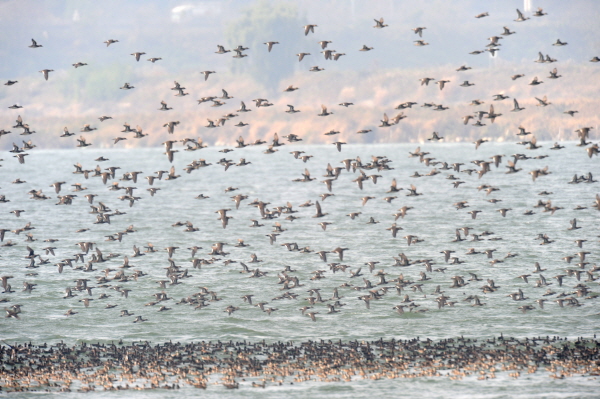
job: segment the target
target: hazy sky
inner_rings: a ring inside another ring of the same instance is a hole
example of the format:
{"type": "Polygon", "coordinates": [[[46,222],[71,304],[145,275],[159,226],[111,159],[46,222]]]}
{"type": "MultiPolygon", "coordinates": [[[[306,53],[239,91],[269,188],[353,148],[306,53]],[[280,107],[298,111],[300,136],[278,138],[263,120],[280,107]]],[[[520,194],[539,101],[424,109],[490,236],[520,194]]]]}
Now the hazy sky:
{"type": "MultiPolygon", "coordinates": [[[[563,1],[559,0],[512,0],[480,1],[474,0],[452,1],[437,0],[411,1],[367,1],[353,0],[274,2],[297,9],[299,33],[305,23],[318,24],[316,32],[290,51],[312,50],[309,45],[319,40],[331,40],[336,50],[348,53],[365,44],[376,47],[378,68],[435,66],[465,61],[476,61],[465,52],[484,48],[488,37],[500,34],[504,25],[518,32],[513,41],[522,43],[499,52],[499,57],[515,62],[532,58],[525,50],[535,45],[542,51],[551,49],[551,44],[559,37],[569,43],[567,58],[586,57],[600,52],[600,29],[596,19],[600,12],[600,2],[592,0],[563,1]],[[517,7],[530,16],[538,6],[543,7],[548,16],[520,23],[514,22],[517,7]],[[419,26],[426,27],[424,38],[431,46],[425,49],[415,48],[412,42],[418,38],[410,29],[419,26]],[[372,29],[373,19],[382,17],[389,26],[384,30],[372,29]],[[488,11],[489,17],[477,19],[473,16],[488,11]],[[529,35],[534,30],[544,30],[544,35],[529,35]],[[525,11],[529,2],[531,11],[525,11]]],[[[0,1],[0,21],[4,29],[0,41],[0,56],[13,61],[0,64],[1,76],[25,73],[24,68],[50,66],[56,69],[70,67],[76,58],[99,57],[104,49],[101,43],[111,37],[119,38],[123,51],[151,51],[168,60],[167,55],[182,61],[197,62],[215,50],[217,43],[226,44],[226,31],[239,18],[241,10],[254,6],[261,1],[101,1],[10,1],[0,1]],[[34,61],[27,57],[26,51],[32,37],[44,44],[44,51],[38,51],[34,61]]],[[[358,68],[366,65],[356,56],[349,62],[335,64],[336,68],[358,68]]],[[[265,41],[280,41],[280,57],[292,39],[284,37],[261,37],[265,41]]],[[[282,27],[281,33],[291,34],[291,27],[282,27]]],[[[313,58],[320,59],[317,51],[313,58]]],[[[260,49],[251,49],[250,54],[260,49]]],[[[186,68],[185,64],[176,67],[186,68]]]]}
{"type": "MultiPolygon", "coordinates": [[[[0,128],[7,129],[14,124],[15,115],[20,114],[33,124],[43,123],[55,131],[65,125],[80,125],[98,114],[123,115],[116,125],[135,119],[128,114],[144,115],[152,129],[163,123],[152,122],[160,102],[173,94],[168,87],[175,80],[185,81],[191,93],[174,108],[185,120],[215,118],[220,115],[210,110],[199,116],[196,100],[207,95],[220,95],[220,89],[225,88],[236,97],[234,112],[242,99],[249,103],[256,97],[267,97],[284,110],[287,101],[309,104],[316,111],[324,101],[349,101],[364,104],[353,111],[358,115],[373,108],[373,115],[363,115],[375,127],[384,112],[392,113],[395,101],[419,99],[449,103],[465,101],[464,95],[451,87],[471,78],[477,85],[470,92],[473,98],[489,98],[501,87],[489,86],[489,92],[483,88],[498,76],[499,81],[522,69],[530,80],[530,68],[539,68],[540,76],[557,66],[565,76],[581,76],[581,68],[591,68],[589,59],[600,54],[600,1],[525,0],[463,1],[432,0],[414,1],[311,0],[301,1],[115,1],[0,0],[0,22],[4,28],[0,40],[0,79],[20,81],[14,86],[0,86],[0,99],[3,107],[16,104],[24,105],[24,109],[0,111],[0,128]],[[455,79],[448,91],[423,94],[415,75],[455,79]],[[473,56],[470,52],[485,50],[491,36],[501,36],[504,26],[516,33],[500,40],[496,57],[488,52],[473,56]],[[230,49],[238,45],[248,46],[245,59],[235,60],[230,55],[215,54],[218,43],[230,49]],[[344,54],[338,61],[325,61],[318,41],[332,41],[328,48],[344,54]],[[295,98],[282,97],[281,88],[296,81],[305,85],[295,98]],[[551,65],[535,64],[539,51],[560,61],[551,65]],[[477,75],[456,76],[455,68],[468,64],[477,75]],[[394,95],[369,89],[397,85],[394,95]],[[205,70],[218,72],[206,84],[199,72],[205,70]],[[137,89],[125,92],[118,89],[123,83],[132,81],[137,89]],[[318,76],[307,71],[315,64],[327,70],[318,76]],[[375,20],[383,17],[388,27],[374,30],[375,20]],[[303,25],[316,24],[315,32],[304,36],[303,25]],[[518,8],[530,19],[523,22],[516,22],[518,8]],[[52,69],[49,81],[45,82],[39,70],[52,69]],[[278,41],[270,54],[263,42],[278,41]],[[422,39],[412,31],[415,27],[425,27],[422,39]],[[532,15],[541,6],[547,15],[538,18],[532,15]],[[29,49],[32,37],[44,47],[29,49]],[[140,62],[134,61],[133,52],[145,52],[140,62]],[[311,53],[300,63],[296,54],[301,52],[311,53]],[[103,42],[108,39],[120,40],[108,48],[103,42]],[[557,39],[568,42],[568,46],[553,46],[557,39]],[[415,40],[423,39],[429,45],[416,47],[415,40]],[[150,57],[162,57],[156,64],[145,60],[150,57]],[[76,69],[71,65],[83,61],[87,66],[76,69]],[[357,51],[364,45],[374,48],[368,52],[357,51]],[[483,11],[490,13],[486,18],[474,18],[483,11]],[[403,71],[408,81],[402,81],[403,71]]],[[[555,83],[547,93],[526,91],[512,93],[525,96],[566,94],[585,97],[585,93],[571,93],[555,83]]],[[[582,79],[598,82],[597,75],[585,75],[582,79]]],[[[251,125],[249,133],[256,136],[263,133],[251,125]]],[[[452,114],[458,125],[463,114],[452,114]]],[[[8,139],[0,140],[0,145],[6,147],[8,139]]],[[[202,132],[187,126],[190,133],[202,132]]],[[[349,126],[353,128],[365,123],[357,122],[349,126]]],[[[506,80],[506,91],[513,84],[506,80]]]]}

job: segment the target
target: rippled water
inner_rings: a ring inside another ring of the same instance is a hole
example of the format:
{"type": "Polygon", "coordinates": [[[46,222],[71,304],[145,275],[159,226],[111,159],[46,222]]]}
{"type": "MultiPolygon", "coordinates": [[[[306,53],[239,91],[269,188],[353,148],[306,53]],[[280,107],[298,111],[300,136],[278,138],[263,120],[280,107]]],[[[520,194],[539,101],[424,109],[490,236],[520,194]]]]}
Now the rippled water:
{"type": "MultiPolygon", "coordinates": [[[[410,178],[416,170],[424,176],[433,168],[408,155],[415,145],[347,145],[338,153],[333,146],[285,145],[274,154],[263,154],[265,147],[250,147],[223,154],[218,147],[176,154],[174,163],[179,179],[153,183],[160,190],[151,198],[145,177],[171,166],[160,149],[112,150],[33,150],[21,166],[5,152],[1,170],[0,191],[10,202],[0,204],[0,228],[14,230],[31,221],[34,242],[25,242],[25,233],[7,232],[3,244],[11,240],[17,245],[0,248],[0,267],[15,292],[0,294],[11,305],[22,304],[21,319],[1,319],[0,334],[6,342],[96,342],[147,340],[156,343],[168,341],[233,340],[299,341],[320,339],[443,338],[462,336],[483,339],[499,335],[522,337],[543,336],[592,337],[600,327],[597,299],[577,298],[582,307],[557,306],[557,293],[574,294],[577,283],[585,283],[592,293],[597,292],[598,282],[567,276],[561,288],[553,277],[577,268],[578,256],[569,265],[561,258],[586,250],[586,271],[599,261],[598,211],[592,207],[599,183],[568,184],[574,174],[598,173],[598,158],[589,159],[582,148],[568,142],[561,151],[550,151],[551,142],[534,152],[512,143],[485,143],[476,151],[473,144],[427,143],[420,148],[437,161],[465,163],[462,169],[480,169],[470,162],[501,154],[507,157],[483,177],[443,169],[435,176],[410,178]],[[366,180],[362,191],[353,181],[360,173],[343,170],[333,185],[332,196],[323,201],[319,196],[327,191],[323,176],[328,163],[337,168],[342,160],[359,156],[366,165],[373,156],[387,156],[392,170],[364,170],[367,175],[380,174],[376,184],[366,180]],[[94,242],[104,255],[120,255],[102,263],[94,263],[92,273],[65,267],[61,275],[54,264],[79,252],[78,241],[94,242]],[[407,287],[399,296],[391,283],[382,285],[391,288],[381,299],[371,301],[370,310],[358,297],[367,293],[363,277],[375,284],[380,280],[374,274],[383,268],[389,281],[400,276],[422,285],[423,293],[407,287]],[[175,264],[189,270],[189,276],[164,290],[171,299],[154,306],[144,306],[162,291],[157,281],[166,279],[167,246],[179,247],[173,257],[175,264]],[[328,314],[326,303],[315,304],[316,323],[298,310],[308,305],[309,289],[319,289],[324,300],[330,298],[336,286],[344,304],[339,313],[328,314]],[[257,198],[273,209],[291,202],[299,220],[261,219],[258,209],[247,204],[257,198]],[[209,259],[211,244],[224,241],[228,255],[200,269],[192,269],[190,246],[202,246],[195,258],[209,259]],[[111,217],[111,224],[93,224],[96,219],[83,195],[97,194],[93,204],[100,202],[127,214],[111,217]],[[297,300],[274,300],[283,293],[277,277],[286,265],[304,286],[291,290],[298,295],[297,300]],[[107,267],[131,275],[136,269],[148,274],[135,280],[98,287],[95,280],[107,267]],[[104,185],[100,178],[71,174],[77,161],[87,168],[118,166],[116,178],[104,185]],[[200,310],[176,302],[201,290],[205,286],[221,299],[200,310]],[[326,264],[314,253],[289,252],[282,244],[290,242],[318,251],[346,247],[343,263],[331,252],[326,264]],[[429,280],[418,281],[425,265],[393,266],[397,254],[405,253],[411,261],[432,258],[433,268],[446,268],[445,272],[425,272],[429,280]],[[89,309],[78,301],[88,295],[80,291],[75,298],[63,298],[66,289],[83,277],[94,287],[89,309]],[[113,181],[138,188],[133,193],[141,198],[132,207],[117,198],[125,192],[107,190],[113,181]],[[549,158],[518,161],[519,173],[505,174],[506,159],[516,153],[549,158]],[[404,205],[414,207],[397,224],[403,228],[395,239],[387,229],[394,221],[394,213],[404,205]],[[454,243],[456,228],[470,227],[470,233],[494,232],[477,243],[470,237],[454,243]],[[51,183],[65,181],[60,194],[78,194],[71,205],[58,205],[51,183]],[[396,313],[393,309],[407,293],[422,312],[396,313]],[[277,310],[270,315],[242,301],[242,295],[254,294],[253,303],[264,301],[277,310]],[[29,270],[26,245],[50,262],[29,270]],[[434,292],[437,286],[457,305],[438,309],[434,292]],[[236,162],[242,156],[252,164],[242,167],[232,166],[226,171],[217,163],[223,156],[236,162]],[[184,165],[203,157],[213,165],[186,174],[184,165]],[[265,277],[253,278],[241,272],[240,262],[269,273],[265,277]],[[542,273],[551,285],[536,288],[535,261],[547,270],[542,273]],[[314,207],[298,207],[307,200],[320,201],[325,217],[313,219],[314,207]],[[158,251],[134,258],[133,246],[143,247],[151,242],[158,251]],[[494,248],[493,258],[504,262],[491,265],[485,254],[465,255],[471,247],[479,252],[494,248]],[[561,208],[552,215],[533,206],[541,199],[561,208]],[[121,243],[104,239],[132,225],[136,232],[124,235],[121,243]],[[223,230],[216,210],[229,207],[230,224],[223,230]],[[451,250],[464,263],[453,265],[445,263],[442,250],[451,250]],[[285,229],[271,246],[268,237],[277,221],[285,229]],[[117,180],[126,172],[141,171],[138,183],[117,180]],[[296,149],[314,156],[305,164],[288,153],[296,149]],[[237,210],[230,197],[238,192],[250,197],[237,210]],[[534,181],[528,172],[547,166],[551,173],[534,181]],[[491,278],[500,289],[487,295],[479,289],[491,278]],[[43,254],[49,238],[57,238],[55,256],[43,254]],[[29,190],[41,190],[52,199],[30,200],[29,190]],[[346,272],[333,273],[328,265],[331,261],[348,265],[346,272]],[[549,288],[554,291],[542,309],[535,303],[549,288]],[[190,221],[199,231],[187,232],[173,223],[190,221]],[[449,288],[456,274],[470,284],[460,288],[449,288]],[[477,294],[486,306],[474,307],[464,298],[477,294]],[[488,195],[476,188],[484,183],[500,189],[488,195]],[[404,190],[387,195],[393,177],[404,190]],[[409,234],[424,240],[409,246],[402,237],[409,234]],[[527,300],[515,301],[507,295],[522,290],[527,300]],[[305,167],[316,180],[299,183],[305,167]],[[537,234],[547,234],[553,243],[541,246],[537,234]],[[454,188],[448,174],[453,174],[466,183],[454,188]],[[115,285],[131,290],[127,298],[111,288],[115,285]],[[414,184],[421,196],[406,196],[409,185],[414,184]],[[32,292],[22,292],[23,282],[37,284],[32,292]],[[73,183],[82,183],[88,190],[72,193],[73,183]],[[470,208],[458,210],[452,204],[467,200],[470,208]],[[224,311],[229,304],[240,308],[230,316],[224,311]],[[350,279],[350,272],[362,267],[362,276],[350,279]],[[517,308],[525,304],[536,308],[524,314],[517,308]],[[323,279],[311,280],[316,270],[324,270],[323,279]],[[251,246],[243,248],[233,247],[239,238],[251,246]],[[118,269],[128,255],[131,269],[118,269]],[[378,261],[373,274],[364,263],[378,261]],[[26,210],[19,218],[8,212],[16,209],[26,210]],[[580,250],[573,241],[577,239],[587,239],[580,250]],[[467,211],[482,210],[474,221],[467,211]],[[136,316],[118,317],[123,308],[136,316]],[[350,212],[362,212],[354,221],[346,215],[350,212]],[[398,197],[389,204],[382,199],[392,194],[398,197]],[[568,230],[574,217],[580,229],[568,230]],[[331,222],[325,231],[318,225],[320,221],[331,222]],[[250,227],[252,218],[258,220],[262,227],[250,227]],[[249,263],[253,252],[262,262],[249,263]],[[148,322],[132,323],[139,314],[148,322]],[[483,281],[468,281],[471,272],[483,281]],[[504,218],[499,208],[512,208],[504,218]],[[64,315],[69,308],[78,313],[69,317],[64,315]],[[172,310],[157,312],[163,303],[172,310]],[[94,162],[101,154],[110,161],[94,162]],[[362,206],[363,196],[375,197],[362,206]],[[517,276],[531,274],[528,283],[517,276]],[[239,190],[226,194],[226,187],[235,187],[239,190]],[[525,210],[534,210],[533,216],[523,216],[525,210]],[[10,184],[18,177],[27,183],[10,184]],[[97,299],[102,292],[111,296],[106,299],[97,299]],[[488,202],[492,197],[502,201],[495,204],[488,202]],[[105,309],[106,304],[117,304],[114,309],[105,309]],[[371,216],[379,223],[366,224],[371,216]],[[194,199],[200,193],[211,198],[194,199]],[[573,210],[578,204],[588,209],[573,210]],[[518,256],[504,259],[509,252],[518,256]]],[[[457,396],[514,397],[516,388],[521,396],[571,397],[593,396],[597,382],[586,378],[550,382],[546,375],[534,375],[513,383],[501,378],[495,382],[432,380],[392,381],[359,381],[347,384],[310,383],[248,392],[243,394],[278,397],[332,396],[350,397],[403,392],[444,398],[450,388],[457,396]]],[[[147,392],[136,394],[144,397],[196,395],[187,389],[177,393],[147,392]]],[[[95,394],[100,397],[131,396],[120,393],[95,394]]],[[[222,388],[205,393],[224,396],[222,388]]]]}

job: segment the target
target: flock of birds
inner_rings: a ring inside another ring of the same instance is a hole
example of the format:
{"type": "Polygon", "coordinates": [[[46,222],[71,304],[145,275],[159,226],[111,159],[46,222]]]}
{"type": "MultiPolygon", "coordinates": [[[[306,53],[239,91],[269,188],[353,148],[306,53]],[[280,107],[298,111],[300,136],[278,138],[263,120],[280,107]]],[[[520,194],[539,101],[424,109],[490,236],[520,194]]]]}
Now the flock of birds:
{"type": "Polygon", "coordinates": [[[69,346],[63,343],[36,345],[28,344],[0,347],[5,366],[0,371],[0,376],[5,392],[65,392],[126,391],[156,389],[170,390],[191,387],[204,390],[213,385],[221,385],[227,389],[291,385],[312,381],[336,383],[370,379],[375,380],[447,377],[451,380],[481,380],[496,379],[496,373],[506,373],[513,379],[531,375],[544,367],[553,379],[562,379],[576,375],[599,377],[597,340],[579,338],[573,342],[550,336],[519,339],[501,336],[483,341],[463,337],[438,341],[414,339],[407,340],[341,341],[321,340],[304,342],[300,345],[289,342],[206,341],[189,343],[171,342],[152,346],[147,340],[127,345],[122,342],[106,344],[96,343],[69,346]]]}
{"type": "MultiPolygon", "coordinates": [[[[491,297],[499,290],[514,300],[523,313],[549,305],[578,307],[598,296],[590,287],[598,278],[599,267],[589,262],[595,255],[584,249],[585,239],[578,239],[573,253],[565,254],[566,272],[544,277],[545,269],[538,264],[519,278],[547,291],[533,302],[519,289],[510,293],[482,275],[485,271],[434,279],[439,282],[431,293],[432,274],[443,276],[452,266],[463,262],[453,250],[442,250],[438,259],[413,259],[401,252],[387,271],[380,269],[383,259],[369,261],[357,267],[344,264],[345,247],[313,249],[294,242],[281,242],[284,232],[294,228],[294,220],[308,215],[307,207],[324,231],[330,223],[324,201],[332,195],[339,180],[350,174],[358,189],[368,194],[361,197],[362,207],[377,199],[369,190],[391,170],[391,160],[385,156],[374,156],[366,163],[358,157],[345,159],[342,166],[324,166],[323,195],[294,206],[288,200],[273,206],[259,199],[246,202],[258,210],[250,225],[263,234],[272,222],[274,231],[255,237],[300,253],[313,253],[314,259],[328,266],[312,272],[311,282],[301,280],[290,266],[282,268],[275,279],[259,266],[262,259],[253,252],[247,261],[237,261],[228,257],[227,246],[232,243],[216,242],[203,258],[198,245],[190,246],[187,258],[193,269],[205,269],[210,265],[239,265],[239,272],[251,278],[271,278],[282,293],[271,301],[255,300],[256,294],[251,291],[238,298],[228,298],[228,305],[218,305],[223,298],[216,291],[203,287],[175,303],[199,310],[215,304],[230,317],[244,306],[255,306],[269,315],[277,311],[275,300],[297,300],[299,312],[317,322],[323,314],[343,313],[344,302],[364,303],[367,308],[390,293],[400,294],[401,302],[389,310],[399,314],[428,311],[415,297],[433,294],[435,299],[429,301],[438,309],[457,306],[485,307],[480,295],[491,297]],[[348,275],[348,282],[324,295],[316,284],[328,274],[340,272],[348,275]],[[482,285],[479,290],[460,300],[448,294],[445,288],[465,288],[469,283],[482,285]],[[419,272],[411,278],[403,272],[418,268],[419,272]],[[390,278],[392,270],[402,270],[396,278],[390,278]]],[[[159,312],[170,311],[174,302],[168,293],[169,287],[193,281],[192,270],[179,265],[174,258],[186,246],[176,242],[165,248],[135,243],[131,254],[123,256],[99,249],[134,236],[136,229],[133,225],[107,236],[105,244],[99,244],[91,226],[80,231],[85,238],[78,244],[80,251],[71,257],[70,249],[61,247],[60,238],[35,238],[35,223],[27,223],[20,227],[0,228],[2,247],[24,246],[26,261],[21,275],[0,276],[7,319],[27,318],[27,310],[13,298],[36,293],[36,284],[30,281],[39,276],[39,267],[54,269],[76,283],[65,288],[64,300],[75,305],[64,314],[70,317],[88,311],[88,307],[100,306],[118,311],[121,317],[134,316],[131,322],[138,323],[160,316],[134,315],[126,309],[129,292],[135,289],[137,279],[148,278],[148,273],[132,264],[140,256],[164,258],[166,277],[157,282],[161,289],[147,305],[159,312]],[[22,283],[24,293],[14,291],[14,282],[22,283]],[[99,267],[106,268],[92,279],[90,272],[100,271],[99,267]],[[22,239],[25,245],[7,238],[22,239]],[[114,291],[119,300],[109,294],[114,291]]],[[[144,176],[142,171],[126,172],[118,179],[119,166],[86,168],[77,162],[73,174],[87,178],[99,178],[108,190],[124,194],[116,198],[132,207],[142,200],[151,201],[150,197],[136,196],[137,185],[146,179],[150,196],[166,195],[169,185],[156,186],[159,181],[185,180],[186,175],[212,165],[204,159],[198,159],[179,170],[174,166],[144,176]]],[[[64,188],[70,185],[75,193],[85,192],[87,188],[66,179],[49,183],[62,206],[88,201],[97,225],[109,225],[126,213],[111,208],[101,194],[64,194],[64,188]]],[[[501,154],[489,160],[474,160],[477,169],[437,160],[419,147],[408,155],[433,168],[427,175],[415,173],[412,178],[452,173],[481,178],[503,162],[501,154]]],[[[226,158],[229,152],[253,145],[269,144],[264,154],[276,153],[281,147],[302,141],[302,137],[291,133],[281,137],[275,132],[269,143],[260,139],[250,145],[240,136],[235,147],[220,150],[223,156],[218,163],[224,170],[251,165],[244,157],[238,162],[226,158]]],[[[231,119],[273,104],[264,98],[256,98],[253,110],[242,101],[238,109],[217,119],[208,119],[207,130],[221,127],[231,119]]],[[[178,143],[187,151],[197,151],[207,147],[200,138],[165,139],[165,155],[170,163],[174,163],[178,143]]],[[[233,214],[248,197],[232,187],[224,188],[237,209],[226,205],[215,211],[223,228],[228,228],[233,214]]],[[[492,232],[461,226],[456,229],[455,242],[495,241],[492,232]]],[[[464,125],[484,126],[503,115],[491,104],[488,108],[463,117],[464,125]]],[[[18,209],[6,209],[19,202],[0,194],[0,204],[4,214],[12,213],[19,222],[38,201],[26,202],[18,209]]],[[[295,181],[299,183],[317,182],[308,169],[312,156],[301,150],[291,150],[290,160],[301,160],[304,170],[295,181]]],[[[583,126],[578,130],[579,144],[593,161],[599,152],[599,144],[589,141],[592,127],[583,126]]],[[[384,202],[391,203],[403,192],[410,198],[423,195],[414,184],[401,188],[393,178],[384,202]]],[[[383,130],[400,123],[415,102],[405,102],[396,107],[400,112],[391,118],[384,114],[378,127],[383,130]]],[[[397,219],[409,219],[413,207],[406,205],[399,209],[387,229],[394,240],[403,229],[397,219]]],[[[36,150],[32,140],[14,145],[10,152],[21,164],[36,150]]],[[[124,122],[123,135],[114,138],[114,145],[131,138],[140,140],[147,135],[139,125],[135,128],[124,122]]],[[[495,249],[473,247],[466,252],[467,256],[482,255],[494,266],[504,260],[493,256],[495,249]]],[[[526,138],[520,144],[533,151],[541,147],[531,132],[521,125],[517,136],[526,138]]],[[[233,97],[224,89],[221,96],[202,97],[197,103],[220,107],[233,97]]],[[[505,26],[502,34],[490,38],[486,51],[492,54],[500,50],[501,40],[515,33],[505,26]]],[[[517,173],[530,157],[518,153],[506,163],[507,173],[517,173]]],[[[90,135],[98,128],[86,123],[77,142],[77,147],[92,146],[90,135]]],[[[318,42],[326,60],[338,60],[345,54],[329,48],[331,41],[318,42]]],[[[245,59],[248,48],[241,45],[231,51],[218,44],[216,54],[235,53],[234,58],[245,59]]],[[[29,136],[36,132],[19,115],[13,128],[21,130],[20,135],[29,136]]],[[[425,27],[415,27],[415,46],[427,46],[425,27]]],[[[534,206],[552,214],[561,209],[550,201],[541,200],[534,206]]],[[[33,188],[27,193],[31,199],[42,201],[52,199],[40,189],[33,188]]],[[[570,183],[596,183],[592,172],[580,176],[575,175],[570,183]]],[[[575,210],[600,209],[600,194],[575,210]]],[[[202,232],[201,228],[188,221],[173,224],[187,232],[202,232]]],[[[422,77],[421,86],[435,81],[441,91],[454,82],[422,77]]],[[[165,122],[167,138],[175,134],[180,121],[165,122]]],[[[534,181],[550,173],[547,167],[529,171],[534,181]]],[[[184,85],[177,82],[171,88],[179,98],[188,95],[184,85]]],[[[403,238],[408,246],[418,245],[423,239],[407,233],[403,238]]],[[[455,189],[466,182],[451,174],[446,176],[455,189]]],[[[558,60],[540,53],[537,63],[552,64],[558,60]]],[[[490,184],[482,184],[478,189],[490,194],[500,190],[490,184]]],[[[422,105],[439,112],[448,109],[441,104],[427,103],[422,105]]],[[[173,110],[166,101],[157,101],[158,112],[173,110]]],[[[266,52],[276,52],[278,41],[266,41],[266,52]]],[[[317,116],[326,117],[335,113],[324,104],[317,116]]],[[[318,25],[305,25],[304,36],[314,35],[318,25]]],[[[540,244],[552,244],[552,239],[547,234],[539,234],[540,244]]],[[[453,204],[459,211],[470,206],[467,199],[453,204]]],[[[374,28],[383,29],[388,26],[383,18],[375,20],[374,28]]],[[[435,131],[429,139],[431,144],[444,139],[435,131]]],[[[517,9],[516,23],[530,20],[517,9]]],[[[52,69],[42,69],[44,80],[52,79],[52,69]]],[[[345,142],[339,140],[332,143],[339,152],[343,151],[345,142]]],[[[513,113],[523,111],[517,99],[513,99],[513,113]]],[[[244,249],[250,245],[241,237],[235,247],[244,249]]],[[[358,223],[361,213],[357,210],[347,215],[358,223]]],[[[540,107],[550,106],[551,101],[536,97],[540,107]]],[[[554,80],[561,78],[554,66],[548,78],[554,80]]],[[[132,52],[135,61],[141,61],[146,52],[132,52]]],[[[512,208],[498,208],[501,217],[507,217],[512,208]]],[[[580,230],[577,218],[573,218],[569,230],[580,230]]],[[[60,139],[76,135],[65,127],[60,139]]],[[[105,46],[119,46],[119,40],[108,39],[105,46]]],[[[528,84],[535,87],[543,82],[536,76],[528,84]]],[[[206,81],[217,71],[201,71],[206,81]]],[[[475,223],[480,209],[468,211],[475,223]]],[[[35,50],[44,46],[33,39],[30,47],[35,50]]],[[[300,111],[290,104],[286,112],[293,114],[300,111]]],[[[131,90],[136,87],[126,82],[120,89],[131,90]]],[[[493,100],[502,101],[509,98],[499,93],[493,100]]],[[[2,129],[0,137],[17,133],[2,129]]],[[[341,132],[332,129],[324,135],[335,136],[341,132]]],[[[546,17],[540,8],[532,17],[546,17]]],[[[346,108],[354,106],[350,101],[338,104],[346,108]]],[[[73,68],[84,68],[86,63],[76,62],[73,68]]],[[[298,53],[299,62],[311,53],[298,53]]],[[[468,87],[474,84],[466,79],[460,86],[468,87]]],[[[284,91],[293,92],[299,88],[290,85],[284,91]]],[[[487,141],[479,139],[474,144],[478,148],[487,141]]],[[[11,183],[27,185],[25,180],[17,179],[11,183]]],[[[563,146],[557,143],[550,150],[562,150],[563,146]]],[[[148,62],[159,62],[161,57],[151,57],[148,62]]],[[[474,99],[473,106],[483,105],[483,101],[474,99]]],[[[468,71],[470,67],[463,65],[456,71],[468,71]]],[[[371,51],[372,47],[365,45],[359,51],[371,51]]],[[[9,80],[4,85],[11,86],[20,82],[9,80]]],[[[101,115],[100,123],[113,118],[101,115]]],[[[7,219],[2,217],[3,224],[15,224],[7,219]]],[[[316,66],[309,70],[318,72],[324,69],[316,66]]],[[[516,74],[511,80],[521,79],[524,75],[516,74]]],[[[554,46],[566,46],[558,39],[554,46]]],[[[366,134],[372,130],[363,129],[357,133],[366,134]]],[[[577,110],[564,112],[573,117],[577,110]]],[[[198,200],[209,198],[201,193],[198,200]]],[[[378,224],[371,217],[368,224],[378,224]]],[[[235,127],[248,125],[240,121],[235,127]]],[[[101,156],[96,162],[107,162],[101,156]]],[[[475,18],[489,16],[485,12],[475,18]]],[[[35,155],[26,161],[35,162],[35,155]]],[[[504,259],[517,256],[509,253],[504,259]]],[[[494,204],[501,199],[489,199],[494,204]]],[[[11,109],[22,108],[16,104],[11,109]]]]}

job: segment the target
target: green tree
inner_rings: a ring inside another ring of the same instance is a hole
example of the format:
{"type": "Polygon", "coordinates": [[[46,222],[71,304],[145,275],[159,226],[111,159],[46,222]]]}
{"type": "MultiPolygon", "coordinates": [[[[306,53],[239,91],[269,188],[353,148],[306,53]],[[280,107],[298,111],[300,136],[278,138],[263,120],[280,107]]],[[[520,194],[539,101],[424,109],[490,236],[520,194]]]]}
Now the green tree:
{"type": "Polygon", "coordinates": [[[248,74],[273,92],[277,90],[280,81],[294,72],[296,58],[294,56],[300,47],[301,40],[303,33],[297,7],[293,2],[262,0],[242,11],[241,17],[229,24],[226,31],[227,44],[233,49],[240,45],[250,48],[245,53],[249,56],[239,59],[232,59],[232,72],[238,74],[248,74]],[[269,41],[280,42],[275,45],[270,53],[264,43],[269,41]]]}

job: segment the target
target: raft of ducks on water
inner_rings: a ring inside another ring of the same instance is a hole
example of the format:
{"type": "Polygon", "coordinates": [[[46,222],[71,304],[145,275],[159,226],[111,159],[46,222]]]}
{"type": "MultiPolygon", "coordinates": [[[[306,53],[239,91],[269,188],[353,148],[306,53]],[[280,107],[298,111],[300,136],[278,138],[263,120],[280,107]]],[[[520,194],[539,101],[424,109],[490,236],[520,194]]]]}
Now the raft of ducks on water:
{"type": "Polygon", "coordinates": [[[482,380],[496,378],[496,373],[504,373],[513,378],[540,371],[555,379],[577,376],[596,378],[600,375],[600,342],[595,337],[571,339],[557,337],[507,338],[501,336],[483,340],[460,337],[436,341],[426,339],[358,341],[308,341],[297,344],[290,342],[205,341],[188,343],[170,342],[154,345],[147,341],[135,342],[129,345],[122,343],[85,343],[69,346],[62,342],[53,344],[0,344],[0,391],[9,392],[79,392],[125,390],[198,388],[205,389],[212,385],[221,385],[227,389],[291,385],[303,382],[348,382],[363,379],[427,378],[444,377],[456,380],[464,378],[482,380]]]}

